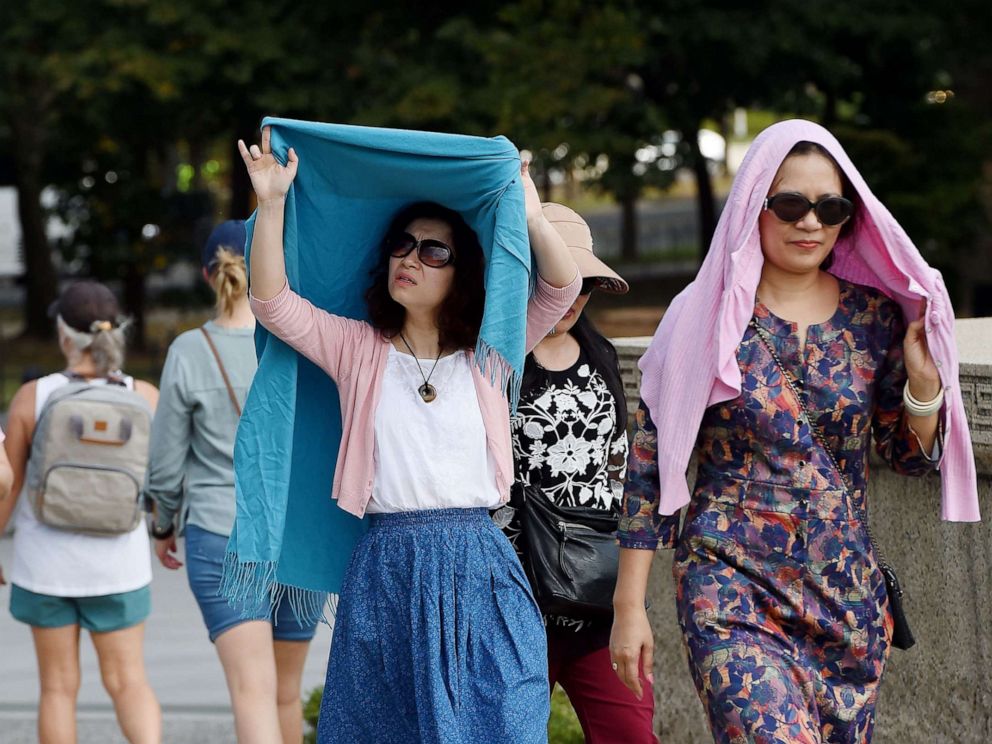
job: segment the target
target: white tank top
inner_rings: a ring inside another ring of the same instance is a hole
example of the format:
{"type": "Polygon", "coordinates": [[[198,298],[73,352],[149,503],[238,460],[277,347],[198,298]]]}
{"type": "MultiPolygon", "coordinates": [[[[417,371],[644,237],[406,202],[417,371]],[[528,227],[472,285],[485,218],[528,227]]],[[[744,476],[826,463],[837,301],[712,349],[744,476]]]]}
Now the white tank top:
{"type": "MultiPolygon", "coordinates": [[[[462,351],[440,359],[429,381],[437,389],[437,398],[428,404],[424,402],[417,391],[424,381],[415,358],[390,347],[381,388],[381,397],[375,413],[375,469],[373,490],[367,513],[383,513],[446,508],[497,507],[500,502],[493,462],[489,450],[469,357],[462,351]]],[[[434,359],[420,362],[424,375],[429,374],[434,359]]]]}
{"type": "MultiPolygon", "coordinates": [[[[111,536],[97,536],[78,534],[49,527],[38,522],[23,489],[14,521],[13,562],[10,578],[11,583],[35,593],[66,597],[86,597],[122,593],[142,588],[151,582],[150,544],[144,519],[131,533],[111,536]]],[[[39,379],[36,384],[35,421],[51,392],[69,383],[69,378],[60,372],[39,379]]],[[[128,389],[134,389],[133,377],[123,377],[128,389]]],[[[94,379],[91,384],[106,384],[106,380],[94,379]]]]}

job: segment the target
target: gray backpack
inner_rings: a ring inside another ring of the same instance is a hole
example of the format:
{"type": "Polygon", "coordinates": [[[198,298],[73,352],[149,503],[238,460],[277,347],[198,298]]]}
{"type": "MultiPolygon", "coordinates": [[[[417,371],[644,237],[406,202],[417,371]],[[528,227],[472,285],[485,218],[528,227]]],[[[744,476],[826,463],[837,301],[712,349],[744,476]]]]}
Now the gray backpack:
{"type": "Polygon", "coordinates": [[[152,410],[143,397],[118,383],[98,385],[74,381],[50,393],[36,422],[27,471],[28,497],[37,519],[46,526],[93,535],[114,535],[133,531],[141,519],[140,485],[144,480],[148,457],[152,410]]]}

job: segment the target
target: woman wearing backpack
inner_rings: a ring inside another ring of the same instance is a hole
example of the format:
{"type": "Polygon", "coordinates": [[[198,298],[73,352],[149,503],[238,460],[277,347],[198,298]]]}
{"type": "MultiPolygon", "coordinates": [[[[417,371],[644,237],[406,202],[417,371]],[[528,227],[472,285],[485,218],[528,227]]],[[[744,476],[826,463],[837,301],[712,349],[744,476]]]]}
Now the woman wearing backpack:
{"type": "MultiPolygon", "coordinates": [[[[43,522],[30,498],[22,498],[14,516],[14,555],[10,575],[12,616],[31,627],[39,667],[40,695],[38,714],[39,741],[44,744],[76,741],[75,707],[80,684],[79,640],[81,627],[89,631],[98,658],[103,683],[112,700],[124,736],[132,743],[161,741],[161,710],[145,674],[143,650],[144,622],[149,613],[151,572],[149,542],[143,520],[120,534],[98,535],[57,528],[43,522]]],[[[0,532],[6,526],[28,477],[30,458],[43,457],[49,441],[35,441],[36,426],[50,396],[67,385],[120,387],[138,394],[132,399],[150,414],[158,400],[156,387],[121,373],[125,347],[125,324],[115,297],[103,284],[82,280],[69,286],[54,305],[60,348],[66,359],[66,370],[24,384],[11,401],[5,449],[13,470],[13,498],[0,501],[0,532]]],[[[92,432],[80,430],[80,437],[118,436],[113,424],[98,420],[92,432]]],[[[123,449],[101,446],[100,451],[123,449]]],[[[131,434],[122,430],[122,441],[131,434]]]]}
{"type": "MultiPolygon", "coordinates": [[[[4,449],[0,448],[0,501],[5,500],[9,496],[13,480],[13,473],[4,449]]],[[[2,571],[2,567],[0,567],[0,585],[5,584],[2,571]]],[[[0,444],[3,443],[5,436],[2,429],[0,429],[0,444]]]]}
{"type": "Polygon", "coordinates": [[[300,625],[287,601],[277,611],[246,616],[219,594],[225,551],[235,516],[233,450],[240,411],[257,366],[254,342],[254,317],[249,306],[244,252],[246,233],[244,221],[231,221],[220,224],[211,234],[202,252],[203,273],[216,294],[217,316],[202,327],[179,335],[170,347],[161,379],[161,399],[154,418],[146,492],[157,505],[153,533],[156,554],[164,567],[175,570],[182,566],[175,556],[177,532],[184,535],[188,579],[225,672],[232,703],[238,742],[299,742],[302,737],[301,676],[315,625],[300,625]]]}

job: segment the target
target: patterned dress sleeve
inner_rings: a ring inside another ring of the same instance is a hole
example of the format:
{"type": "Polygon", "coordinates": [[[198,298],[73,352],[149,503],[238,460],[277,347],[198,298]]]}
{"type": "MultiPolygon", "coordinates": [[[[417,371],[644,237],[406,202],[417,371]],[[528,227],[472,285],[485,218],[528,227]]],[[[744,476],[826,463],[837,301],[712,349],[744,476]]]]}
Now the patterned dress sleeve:
{"type": "Polygon", "coordinates": [[[679,529],[679,512],[669,516],[659,514],[658,507],[660,498],[657,450],[657,430],[642,399],[635,414],[634,431],[631,443],[626,484],[624,488],[623,505],[617,534],[621,548],[652,550],[675,547],[679,529]]]}
{"type": "Polygon", "coordinates": [[[619,435],[615,435],[611,441],[607,464],[607,485],[612,498],[611,502],[618,510],[623,502],[624,483],[626,478],[629,443],[626,431],[622,431],[619,435]]]}
{"type": "Polygon", "coordinates": [[[888,349],[877,387],[877,403],[872,422],[877,452],[897,473],[910,476],[922,476],[936,469],[939,463],[939,457],[930,457],[943,451],[943,424],[938,425],[937,444],[934,453],[927,453],[915,432],[909,426],[903,403],[903,390],[908,381],[903,355],[903,344],[906,328],[901,311],[895,303],[885,303],[890,311],[881,324],[889,333],[888,349]]]}

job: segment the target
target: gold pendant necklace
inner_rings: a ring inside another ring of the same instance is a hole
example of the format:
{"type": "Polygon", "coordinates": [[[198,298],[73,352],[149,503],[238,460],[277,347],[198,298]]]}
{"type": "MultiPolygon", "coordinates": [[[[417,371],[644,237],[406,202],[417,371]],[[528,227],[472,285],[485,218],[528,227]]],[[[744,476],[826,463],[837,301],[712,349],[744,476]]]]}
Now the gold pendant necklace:
{"type": "Polygon", "coordinates": [[[417,389],[420,396],[425,403],[429,403],[436,399],[437,395],[437,391],[435,387],[430,384],[429,380],[437,366],[441,355],[440,348],[438,354],[430,371],[425,377],[418,357],[416,355],[402,333],[400,332],[401,339],[415,361],[423,379],[423,384],[417,389]]]}

